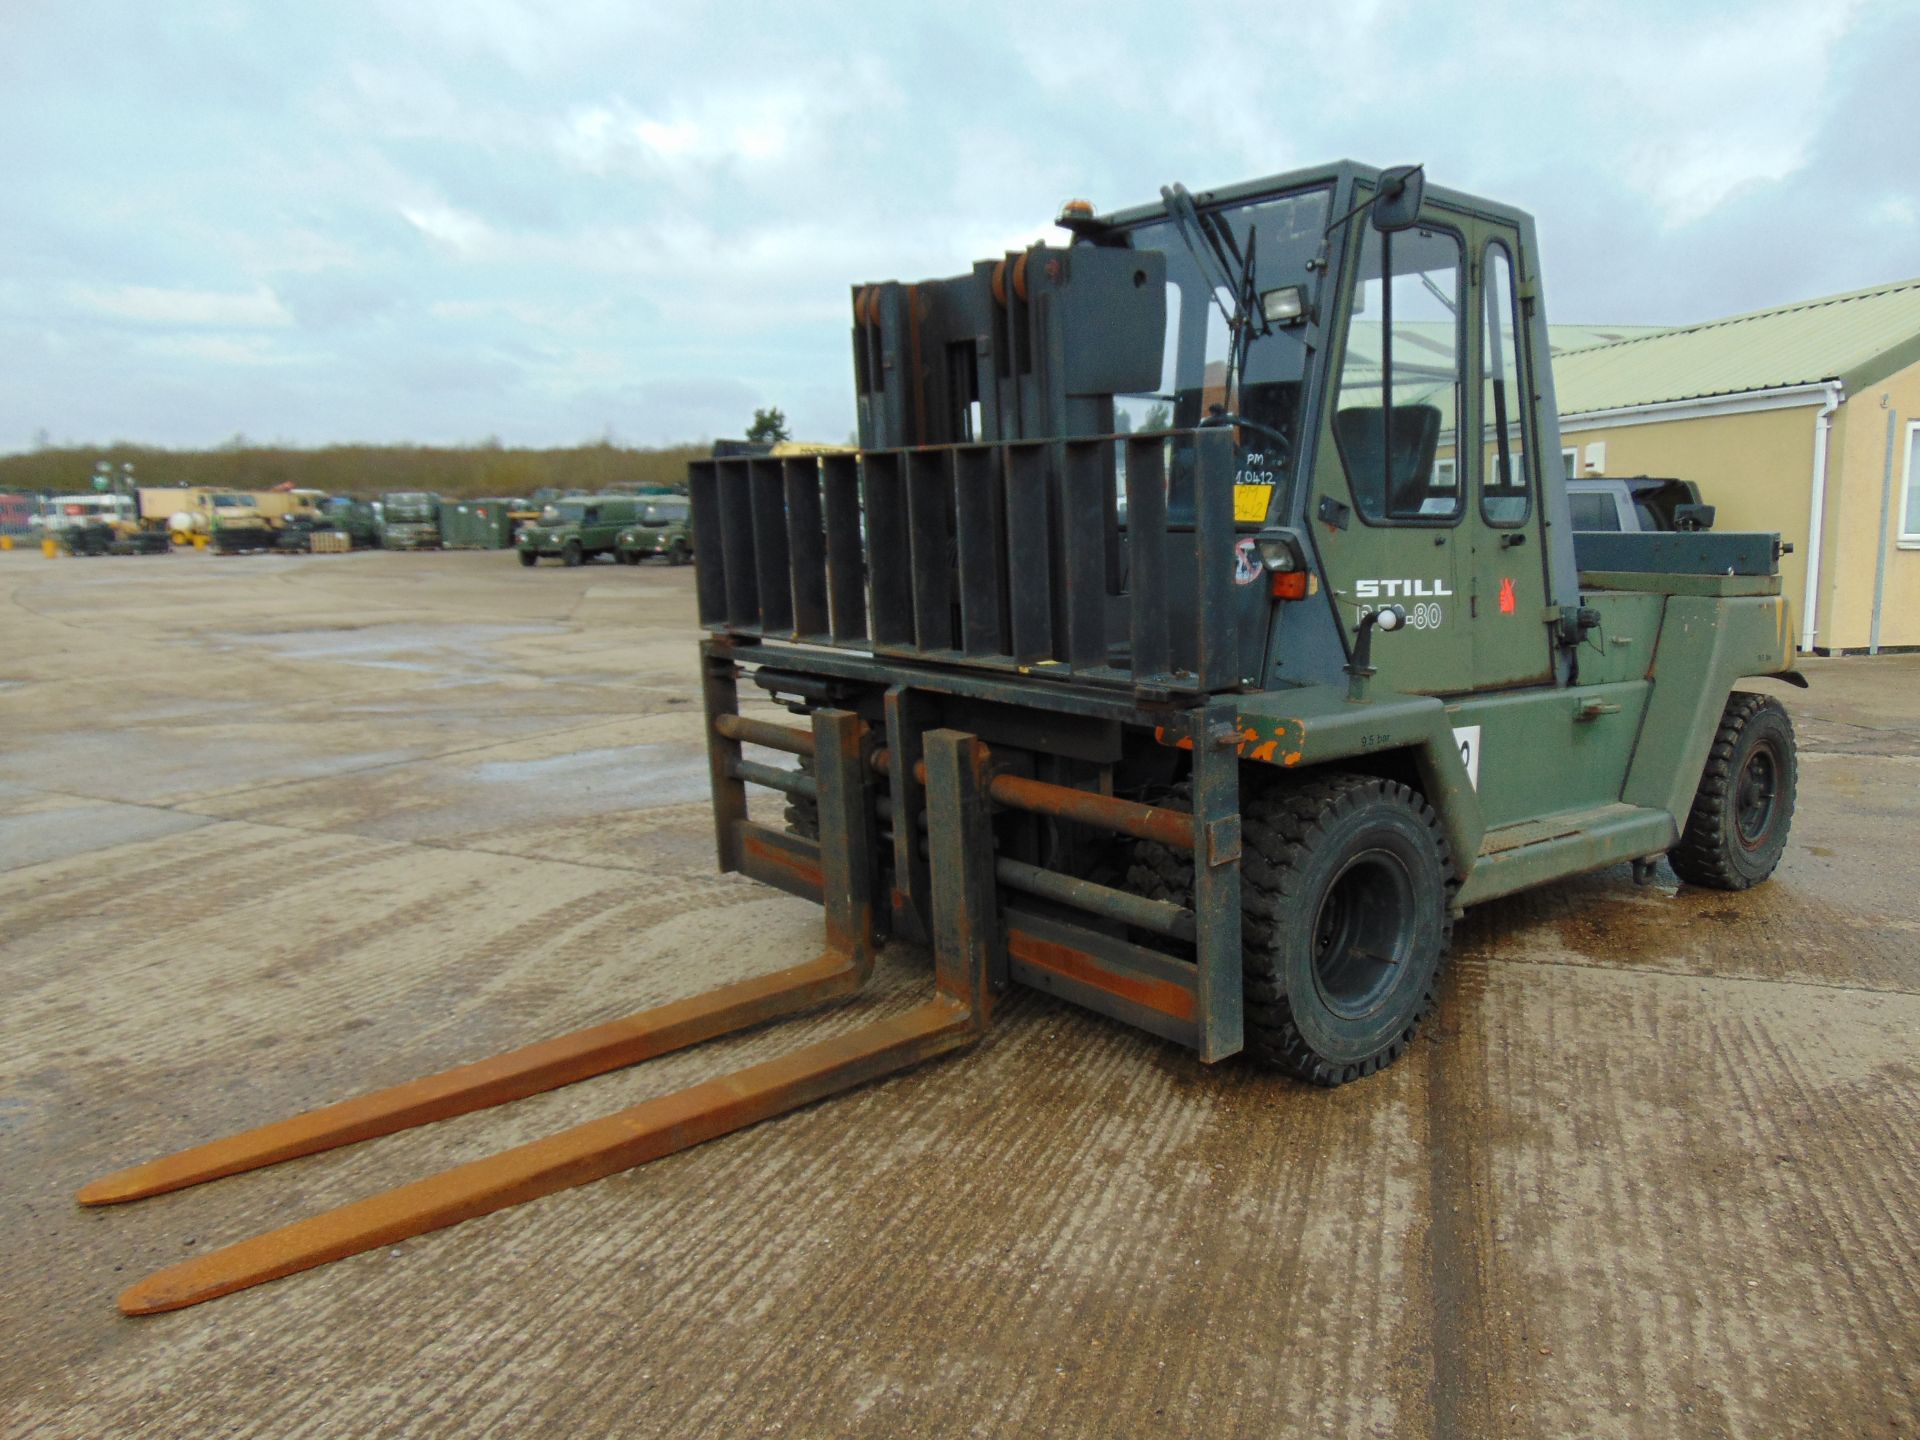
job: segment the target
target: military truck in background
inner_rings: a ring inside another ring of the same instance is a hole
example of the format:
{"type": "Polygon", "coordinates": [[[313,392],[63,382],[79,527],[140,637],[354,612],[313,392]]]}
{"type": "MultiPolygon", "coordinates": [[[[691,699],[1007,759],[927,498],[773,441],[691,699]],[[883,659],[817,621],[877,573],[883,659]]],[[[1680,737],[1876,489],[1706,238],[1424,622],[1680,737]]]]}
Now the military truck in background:
{"type": "Polygon", "coordinates": [[[439,522],[439,497],[428,491],[387,492],[379,498],[377,530],[380,547],[390,549],[438,549],[442,543],[439,522]]]}

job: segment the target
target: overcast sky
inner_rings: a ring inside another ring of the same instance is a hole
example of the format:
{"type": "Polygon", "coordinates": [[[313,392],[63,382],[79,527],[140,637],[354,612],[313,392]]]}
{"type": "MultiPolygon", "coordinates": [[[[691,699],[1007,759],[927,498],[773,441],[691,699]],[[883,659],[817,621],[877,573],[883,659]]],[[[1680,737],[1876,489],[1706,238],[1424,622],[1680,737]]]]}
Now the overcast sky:
{"type": "Polygon", "coordinates": [[[186,447],[226,440],[570,443],[600,437],[648,445],[741,432],[756,405],[783,406],[802,438],[843,439],[852,426],[847,287],[856,280],[928,278],[1041,236],[1068,195],[1111,208],[1150,199],[1173,178],[1201,188],[1346,156],[1379,165],[1425,160],[1434,182],[1518,204],[1538,216],[1552,320],[1676,324],[1920,274],[1920,0],[1415,4],[1245,5],[1093,4],[684,4],[655,0],[392,0],[0,1],[0,449],[119,438],[186,447]]]}

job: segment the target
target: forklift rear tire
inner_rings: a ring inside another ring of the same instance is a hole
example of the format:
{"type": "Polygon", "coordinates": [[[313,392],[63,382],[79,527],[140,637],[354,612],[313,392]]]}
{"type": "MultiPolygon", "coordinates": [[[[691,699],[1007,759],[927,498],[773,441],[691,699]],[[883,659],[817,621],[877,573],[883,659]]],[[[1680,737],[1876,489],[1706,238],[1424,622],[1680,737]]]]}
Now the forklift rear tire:
{"type": "Polygon", "coordinates": [[[1746,889],[1769,878],[1784,852],[1798,789],[1794,733],[1789,716],[1776,698],[1756,693],[1735,691],[1729,697],[1680,842],[1669,854],[1669,863],[1683,882],[1732,892],[1746,889]]]}

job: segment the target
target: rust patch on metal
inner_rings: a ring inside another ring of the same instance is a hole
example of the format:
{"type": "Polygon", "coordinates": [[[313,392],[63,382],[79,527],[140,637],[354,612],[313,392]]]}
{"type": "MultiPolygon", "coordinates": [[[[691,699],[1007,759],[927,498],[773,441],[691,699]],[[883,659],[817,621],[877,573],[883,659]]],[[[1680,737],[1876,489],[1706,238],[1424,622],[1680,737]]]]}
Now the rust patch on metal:
{"type": "Polygon", "coordinates": [[[726,713],[715,717],[712,728],[723,737],[742,743],[749,743],[802,756],[814,756],[815,740],[811,731],[726,713]]]}
{"type": "Polygon", "coordinates": [[[787,874],[818,890],[824,887],[823,868],[771,843],[749,830],[745,830],[742,836],[742,852],[763,864],[787,874]]]}
{"type": "Polygon", "coordinates": [[[1103,827],[1184,850],[1194,849],[1193,817],[1185,812],[1123,800],[1101,794],[1005,774],[994,777],[987,789],[995,802],[1019,809],[1103,827]]]}
{"type": "Polygon", "coordinates": [[[813,961],[749,980],[318,1109],[114,1173],[83,1187],[75,1197],[82,1206],[114,1204],[160,1194],[479,1110],[568,1085],[853,993],[863,980],[843,937],[829,935],[833,948],[813,961]]]}
{"type": "Polygon", "coordinates": [[[983,1020],[964,1005],[941,997],[915,1010],[547,1137],[312,1217],[157,1272],[123,1292],[118,1307],[130,1316],[177,1309],[599,1179],[752,1125],[965,1046],[979,1035],[983,1020]]]}
{"type": "Polygon", "coordinates": [[[1190,990],[1169,981],[1118,972],[1086,952],[1038,937],[1016,928],[1008,929],[1008,949],[1012,955],[1036,967],[1120,997],[1187,1023],[1195,1019],[1195,997],[1190,990]]]}
{"type": "MultiPolygon", "coordinates": [[[[1306,732],[1304,723],[1294,718],[1256,717],[1240,716],[1234,722],[1239,734],[1234,748],[1241,758],[1258,763],[1296,766],[1303,758],[1306,732]]],[[[1192,738],[1157,725],[1153,732],[1156,742],[1169,747],[1192,751],[1192,738]]]]}

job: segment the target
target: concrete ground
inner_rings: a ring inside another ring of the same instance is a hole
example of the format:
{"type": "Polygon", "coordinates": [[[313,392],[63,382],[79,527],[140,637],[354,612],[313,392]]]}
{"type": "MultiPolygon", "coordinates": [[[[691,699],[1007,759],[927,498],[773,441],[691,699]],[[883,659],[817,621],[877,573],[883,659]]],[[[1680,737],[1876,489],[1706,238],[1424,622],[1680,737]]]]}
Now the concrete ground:
{"type": "Polygon", "coordinates": [[[0,1435],[14,1436],[737,1435],[1911,1436],[1920,1431],[1920,848],[1920,656],[1808,664],[1813,690],[1784,692],[1800,729],[1803,789],[1789,853],[1774,882],[1742,896],[1631,883],[1624,868],[1476,910],[1463,924],[1441,1014],[1406,1060],[1380,1078],[1321,1094],[1234,1063],[1209,1071],[1177,1049],[1030,993],[1005,1006],[978,1050],[634,1172],[182,1312],[130,1321],[112,1303],[127,1282],[193,1253],[905,1008],[925,989],[924,958],[895,946],[870,999],[490,1112],[131,1206],[82,1212],[71,1192],[119,1165],[813,955],[818,910],[712,869],[695,689],[690,571],[522,568],[504,554],[62,560],[0,556],[0,1435]]]}

